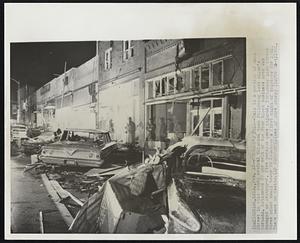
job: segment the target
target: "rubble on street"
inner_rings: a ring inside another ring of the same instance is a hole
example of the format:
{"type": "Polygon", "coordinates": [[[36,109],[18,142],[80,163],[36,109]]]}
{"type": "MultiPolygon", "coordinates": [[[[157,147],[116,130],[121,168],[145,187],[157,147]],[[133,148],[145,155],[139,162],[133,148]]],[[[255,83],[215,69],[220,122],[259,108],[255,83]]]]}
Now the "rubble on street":
{"type": "Polygon", "coordinates": [[[54,201],[71,232],[76,233],[223,233],[227,232],[240,233],[245,230],[245,144],[209,139],[199,139],[195,137],[188,137],[163,151],[157,150],[153,156],[149,155],[135,164],[125,165],[111,163],[102,168],[76,167],[45,163],[40,160],[34,161],[25,167],[24,172],[42,177],[49,194],[54,201]],[[215,201],[223,201],[222,206],[215,201]]]}
{"type": "MultiPolygon", "coordinates": [[[[21,196],[15,191],[14,220],[18,225],[18,217],[28,206],[19,206],[19,202],[41,201],[34,193],[39,190],[48,207],[33,209],[41,233],[48,233],[47,224],[49,204],[54,208],[64,226],[57,230],[70,233],[149,233],[153,234],[210,233],[246,233],[246,102],[247,98],[246,71],[246,38],[181,38],[176,39],[118,40],[96,41],[96,55],[76,65],[70,60],[63,65],[58,63],[48,79],[32,76],[36,81],[11,79],[15,86],[15,102],[11,119],[11,160],[20,155],[15,164],[16,180],[21,196]],[[21,183],[26,179],[30,182],[26,186],[21,183]],[[27,190],[33,184],[37,190],[27,190]]],[[[62,53],[53,49],[53,56],[62,53]]],[[[27,217],[19,216],[25,222],[27,217]]],[[[32,68],[25,72],[35,72],[32,68]]]]}

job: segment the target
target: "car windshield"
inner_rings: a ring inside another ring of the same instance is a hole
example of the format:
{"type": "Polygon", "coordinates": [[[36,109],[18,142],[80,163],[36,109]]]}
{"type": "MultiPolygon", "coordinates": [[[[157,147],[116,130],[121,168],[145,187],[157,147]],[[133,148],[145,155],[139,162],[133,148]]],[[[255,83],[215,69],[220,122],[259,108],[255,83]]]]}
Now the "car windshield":
{"type": "Polygon", "coordinates": [[[64,132],[61,138],[61,142],[62,141],[81,142],[97,144],[98,145],[106,144],[106,143],[110,142],[110,138],[108,134],[106,133],[97,133],[81,131],[64,131],[64,132]]]}

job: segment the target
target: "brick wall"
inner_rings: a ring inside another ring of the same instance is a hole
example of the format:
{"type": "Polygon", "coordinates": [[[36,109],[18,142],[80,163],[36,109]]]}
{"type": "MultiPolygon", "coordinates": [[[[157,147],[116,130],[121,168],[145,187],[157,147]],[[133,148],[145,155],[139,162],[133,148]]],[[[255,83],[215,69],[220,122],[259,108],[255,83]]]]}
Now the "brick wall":
{"type": "Polygon", "coordinates": [[[136,41],[132,40],[134,52],[133,57],[131,57],[126,60],[123,59],[123,41],[112,41],[114,42],[106,41],[101,41],[99,45],[100,75],[100,84],[103,84],[117,78],[120,78],[126,76],[131,74],[129,73],[140,71],[138,72],[143,72],[144,64],[144,48],[143,41],[136,41]],[[111,69],[105,71],[105,51],[111,47],[112,49],[112,65],[111,69]]]}

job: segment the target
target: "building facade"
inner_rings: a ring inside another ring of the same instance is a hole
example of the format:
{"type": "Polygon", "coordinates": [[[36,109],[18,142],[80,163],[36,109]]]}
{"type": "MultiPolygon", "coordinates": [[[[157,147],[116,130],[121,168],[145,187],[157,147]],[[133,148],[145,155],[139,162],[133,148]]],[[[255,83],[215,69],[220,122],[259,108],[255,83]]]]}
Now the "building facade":
{"type": "Polygon", "coordinates": [[[211,39],[140,40],[110,41],[97,41],[97,55],[79,67],[69,69],[66,73],[52,80],[36,91],[36,124],[47,127],[51,130],[62,129],[67,127],[86,128],[96,128],[110,131],[113,139],[125,142],[137,142],[142,146],[146,145],[150,148],[159,147],[165,147],[189,135],[241,140],[245,139],[246,115],[246,41],[242,38],[215,38],[211,39]]]}
{"type": "Polygon", "coordinates": [[[143,146],[144,136],[144,64],[145,60],[144,47],[143,41],[127,40],[125,41],[102,41],[98,43],[99,59],[99,102],[99,123],[98,128],[111,131],[113,139],[125,142],[137,142],[143,146]]]}
{"type": "Polygon", "coordinates": [[[61,129],[68,128],[96,128],[96,121],[97,85],[98,81],[97,76],[97,58],[95,57],[76,68],[72,68],[46,84],[36,92],[37,98],[37,126],[43,126],[49,130],[53,131],[59,128],[61,129]]]}
{"type": "Polygon", "coordinates": [[[245,39],[238,39],[202,39],[180,40],[153,40],[146,42],[146,82],[145,86],[146,92],[146,119],[153,129],[146,129],[146,136],[151,146],[164,146],[177,141],[183,137],[192,134],[202,136],[235,139],[245,139],[245,127],[246,105],[245,39]]]}

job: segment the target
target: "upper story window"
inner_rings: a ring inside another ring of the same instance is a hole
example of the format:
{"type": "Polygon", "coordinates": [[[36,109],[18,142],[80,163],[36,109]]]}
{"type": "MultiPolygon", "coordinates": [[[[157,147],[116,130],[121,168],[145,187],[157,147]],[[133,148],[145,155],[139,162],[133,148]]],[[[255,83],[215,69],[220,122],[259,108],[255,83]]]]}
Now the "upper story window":
{"type": "Polygon", "coordinates": [[[217,86],[232,83],[232,80],[235,74],[235,65],[232,57],[229,57],[213,62],[203,64],[192,69],[192,89],[195,90],[205,90],[212,86],[217,86]]]}
{"type": "Polygon", "coordinates": [[[147,81],[147,89],[148,98],[152,98],[182,93],[184,92],[197,91],[208,92],[210,87],[216,87],[230,83],[232,83],[233,78],[236,72],[235,64],[232,57],[223,57],[225,58],[206,63],[193,67],[184,69],[175,73],[169,74],[155,79],[147,81]]]}
{"type": "Polygon", "coordinates": [[[201,84],[201,89],[207,89],[209,86],[209,66],[207,65],[203,65],[205,66],[201,66],[200,71],[201,69],[201,78],[200,82],[201,84]]]}
{"type": "Polygon", "coordinates": [[[224,72],[223,67],[223,61],[217,61],[219,62],[212,63],[212,74],[213,86],[222,85],[223,83],[223,79],[224,75],[223,77],[224,72]]]}
{"type": "Polygon", "coordinates": [[[131,40],[125,40],[127,41],[123,41],[123,59],[125,60],[129,59],[129,58],[134,56],[134,52],[133,43],[131,40]]]}
{"type": "Polygon", "coordinates": [[[112,68],[112,47],[108,48],[105,52],[105,70],[108,70],[112,68]]]}
{"type": "Polygon", "coordinates": [[[67,76],[65,76],[63,80],[63,82],[65,86],[68,85],[69,81],[69,77],[67,76]]]}

